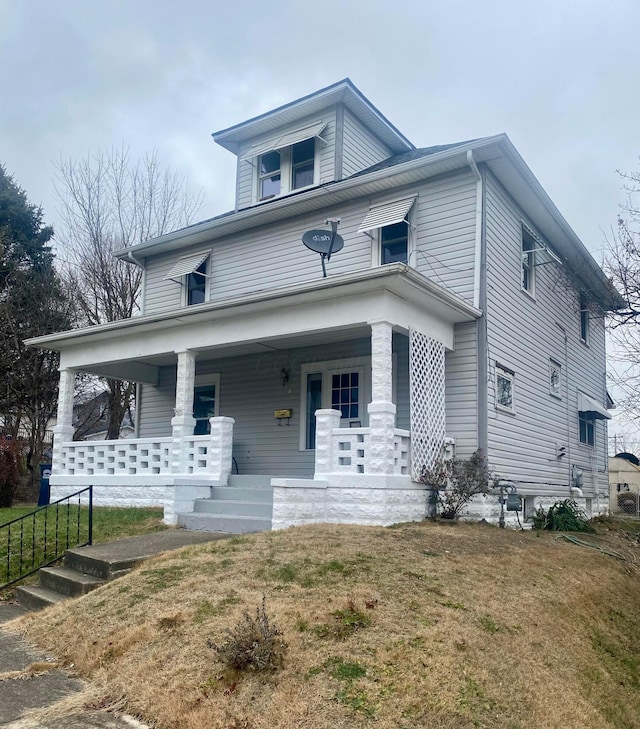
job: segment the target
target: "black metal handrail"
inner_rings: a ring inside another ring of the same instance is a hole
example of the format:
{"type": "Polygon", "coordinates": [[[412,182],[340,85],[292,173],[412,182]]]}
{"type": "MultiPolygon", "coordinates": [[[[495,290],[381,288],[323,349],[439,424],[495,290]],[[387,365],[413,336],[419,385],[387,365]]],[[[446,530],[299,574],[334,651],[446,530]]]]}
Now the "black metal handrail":
{"type": "Polygon", "coordinates": [[[52,564],[62,557],[67,549],[92,544],[93,530],[93,487],[90,486],[8,522],[0,526],[0,559],[4,560],[0,568],[0,589],[7,587],[38,571],[42,567],[52,564]],[[82,504],[85,493],[86,504],[82,504]]]}

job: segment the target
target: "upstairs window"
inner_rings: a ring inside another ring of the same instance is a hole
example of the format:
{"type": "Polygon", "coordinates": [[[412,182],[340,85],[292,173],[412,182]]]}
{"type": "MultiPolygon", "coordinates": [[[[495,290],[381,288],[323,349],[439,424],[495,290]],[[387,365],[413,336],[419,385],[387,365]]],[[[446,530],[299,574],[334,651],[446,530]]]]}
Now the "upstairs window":
{"type": "Polygon", "coordinates": [[[579,412],[579,437],[580,443],[593,447],[595,444],[595,418],[586,412],[579,412]]]}
{"type": "Polygon", "coordinates": [[[204,303],[206,299],[206,277],[207,263],[208,259],[205,259],[196,269],[187,275],[187,283],[186,287],[187,305],[192,305],[204,303]]]}
{"type": "Polygon", "coordinates": [[[584,343],[588,343],[589,339],[589,309],[587,299],[585,295],[581,293],[579,298],[580,314],[580,335],[581,339],[584,343]]]}
{"type": "Polygon", "coordinates": [[[250,147],[242,157],[240,161],[249,162],[254,169],[254,193],[257,201],[263,201],[317,184],[319,151],[326,142],[321,135],[327,126],[324,122],[318,121],[303,128],[288,132],[250,147]]]}
{"type": "Polygon", "coordinates": [[[408,226],[406,222],[402,222],[387,226],[380,229],[380,262],[382,265],[396,262],[407,263],[408,257],[408,226]]]}
{"type": "Polygon", "coordinates": [[[561,391],[561,377],[562,369],[561,364],[550,358],[549,365],[549,393],[555,397],[561,398],[562,394],[561,391]]]}
{"type": "Polygon", "coordinates": [[[535,241],[528,231],[524,229],[522,231],[521,256],[521,286],[522,290],[533,296],[534,292],[535,268],[535,241]]]}
{"type": "Polygon", "coordinates": [[[273,151],[260,157],[259,172],[259,200],[265,200],[280,194],[281,186],[281,154],[277,151],[273,151]]]}
{"type": "Polygon", "coordinates": [[[294,190],[313,185],[314,181],[315,163],[315,139],[308,139],[292,146],[291,151],[291,189],[294,190]]]}
{"type": "Polygon", "coordinates": [[[372,265],[383,265],[398,262],[409,264],[409,255],[411,247],[410,231],[412,227],[409,221],[409,213],[415,202],[416,196],[372,206],[358,229],[358,233],[366,233],[374,243],[372,250],[372,265]]]}
{"type": "Polygon", "coordinates": [[[211,254],[207,251],[191,254],[181,257],[162,280],[171,280],[182,287],[182,305],[188,306],[203,303],[207,300],[207,281],[209,277],[207,270],[211,254]]]}

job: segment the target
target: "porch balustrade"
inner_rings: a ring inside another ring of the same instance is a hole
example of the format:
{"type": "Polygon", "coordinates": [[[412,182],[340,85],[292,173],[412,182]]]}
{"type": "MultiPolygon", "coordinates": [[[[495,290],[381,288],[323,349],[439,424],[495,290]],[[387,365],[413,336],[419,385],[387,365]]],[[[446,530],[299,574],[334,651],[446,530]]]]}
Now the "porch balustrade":
{"type": "Polygon", "coordinates": [[[171,437],[122,440],[62,442],[59,447],[59,456],[54,463],[54,476],[100,476],[133,477],[176,476],[198,476],[221,479],[230,472],[233,419],[220,417],[210,419],[212,434],[184,436],[178,440],[171,437]]]}
{"type": "MultiPolygon", "coordinates": [[[[370,429],[366,427],[358,428],[332,428],[331,433],[332,444],[330,449],[331,455],[331,471],[335,473],[342,473],[363,474],[367,473],[367,458],[369,446],[370,429]]],[[[393,475],[410,475],[410,431],[396,428],[394,432],[394,452],[393,475]]]]}

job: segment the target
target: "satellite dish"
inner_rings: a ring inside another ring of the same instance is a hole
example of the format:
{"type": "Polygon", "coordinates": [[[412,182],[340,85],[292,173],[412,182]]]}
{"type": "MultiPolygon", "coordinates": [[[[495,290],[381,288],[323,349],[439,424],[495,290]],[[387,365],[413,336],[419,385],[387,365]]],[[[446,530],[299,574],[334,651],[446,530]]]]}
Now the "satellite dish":
{"type": "Polygon", "coordinates": [[[344,241],[342,237],[337,234],[337,229],[340,219],[330,219],[325,222],[331,223],[332,230],[315,229],[305,232],[302,237],[302,241],[305,246],[316,253],[320,253],[323,273],[323,277],[326,277],[325,259],[330,260],[332,254],[340,250],[344,247],[344,241]]]}

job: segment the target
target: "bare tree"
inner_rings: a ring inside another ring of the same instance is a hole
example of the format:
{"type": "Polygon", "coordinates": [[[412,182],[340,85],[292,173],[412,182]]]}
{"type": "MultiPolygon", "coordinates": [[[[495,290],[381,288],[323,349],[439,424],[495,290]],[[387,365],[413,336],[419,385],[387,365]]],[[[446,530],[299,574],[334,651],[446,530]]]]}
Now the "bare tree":
{"type": "MultiPolygon", "coordinates": [[[[60,246],[64,278],[77,303],[77,326],[87,326],[131,317],[139,311],[142,271],[138,266],[115,259],[114,252],[190,224],[202,203],[203,193],[192,194],[186,181],[170,170],[161,167],[155,150],[141,159],[131,160],[128,149],[123,147],[95,153],[82,160],[61,160],[56,166],[55,190],[62,220],[62,229],[55,237],[60,246]]],[[[133,383],[107,378],[109,421],[107,438],[118,438],[123,415],[130,409],[135,390],[133,383]]]]}
{"type": "Polygon", "coordinates": [[[616,228],[608,239],[608,252],[605,269],[625,301],[625,307],[611,313],[609,321],[609,331],[613,346],[611,377],[623,395],[625,408],[633,420],[637,421],[640,417],[640,172],[619,172],[625,194],[625,201],[620,207],[616,228]]]}

